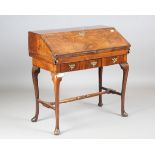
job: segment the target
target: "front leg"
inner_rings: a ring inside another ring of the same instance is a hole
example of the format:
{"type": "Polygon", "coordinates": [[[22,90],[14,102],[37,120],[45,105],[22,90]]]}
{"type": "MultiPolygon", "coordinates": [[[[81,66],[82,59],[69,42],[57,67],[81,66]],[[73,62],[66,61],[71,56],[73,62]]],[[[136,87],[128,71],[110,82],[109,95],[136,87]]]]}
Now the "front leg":
{"type": "Polygon", "coordinates": [[[128,75],[129,67],[128,63],[123,63],[125,64],[120,64],[120,66],[123,71],[123,77],[122,84],[121,99],[121,113],[122,117],[127,117],[128,115],[125,111],[124,104],[125,106],[125,98],[126,86],[128,75]]]}
{"type": "Polygon", "coordinates": [[[54,133],[54,135],[59,135],[60,134],[59,125],[59,96],[60,92],[59,94],[60,90],[59,91],[60,87],[60,83],[62,79],[62,75],[64,74],[52,74],[52,79],[54,84],[54,88],[55,100],[55,111],[56,123],[54,133]]]}
{"type": "Polygon", "coordinates": [[[38,80],[38,75],[40,72],[40,68],[35,66],[33,66],[32,69],[32,76],[34,88],[36,104],[36,110],[35,115],[31,120],[32,122],[36,122],[38,120],[39,110],[39,105],[38,101],[39,97],[39,93],[38,80]]]}
{"type": "MultiPolygon", "coordinates": [[[[98,73],[99,85],[99,92],[103,91],[102,90],[102,79],[103,67],[99,67],[98,69],[98,73]]],[[[99,101],[98,106],[101,107],[103,106],[102,99],[102,95],[99,95],[99,101]]]]}

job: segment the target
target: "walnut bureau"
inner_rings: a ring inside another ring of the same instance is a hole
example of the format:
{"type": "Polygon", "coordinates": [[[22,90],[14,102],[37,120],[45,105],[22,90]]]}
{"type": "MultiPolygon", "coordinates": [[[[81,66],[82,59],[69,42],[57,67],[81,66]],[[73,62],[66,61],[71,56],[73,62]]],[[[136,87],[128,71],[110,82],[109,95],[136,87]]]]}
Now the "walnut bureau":
{"type": "Polygon", "coordinates": [[[125,98],[126,86],[128,74],[129,66],[127,62],[127,54],[129,53],[130,45],[126,40],[116,29],[112,27],[98,26],[92,27],[86,27],[66,29],[56,30],[34,31],[28,33],[28,38],[29,54],[32,58],[32,77],[34,86],[36,105],[36,109],[35,116],[30,120],[35,123],[38,119],[39,111],[39,103],[46,107],[54,110],[55,112],[56,123],[54,132],[55,136],[60,134],[59,125],[59,105],[63,103],[74,101],[96,96],[99,96],[99,101],[98,106],[102,107],[102,94],[116,94],[121,96],[121,115],[126,118],[128,115],[125,111],[124,105],[125,103],[125,98]],[[87,69],[93,69],[98,68],[98,86],[99,91],[97,92],[75,97],[70,98],[62,100],[59,100],[60,88],[60,83],[65,72],[69,72],[87,69]],[[122,89],[121,92],[108,88],[102,86],[102,74],[104,66],[114,65],[118,63],[123,71],[122,89]],[[40,72],[40,68],[49,71],[51,74],[54,85],[55,102],[48,102],[44,101],[39,98],[38,75],[40,72]]]}

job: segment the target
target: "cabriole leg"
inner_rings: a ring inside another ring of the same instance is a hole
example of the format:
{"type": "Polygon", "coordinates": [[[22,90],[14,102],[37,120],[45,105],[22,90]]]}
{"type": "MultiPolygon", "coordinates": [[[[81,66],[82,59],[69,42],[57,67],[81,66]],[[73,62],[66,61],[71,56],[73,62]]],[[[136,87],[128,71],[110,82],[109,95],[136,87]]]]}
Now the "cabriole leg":
{"type": "Polygon", "coordinates": [[[38,75],[40,72],[40,68],[35,66],[33,66],[32,69],[32,76],[34,88],[35,95],[36,105],[36,110],[35,115],[31,120],[32,122],[36,122],[38,120],[39,110],[39,105],[38,101],[39,97],[39,93],[38,80],[38,75]]]}
{"type": "Polygon", "coordinates": [[[128,63],[123,63],[125,64],[120,64],[120,66],[123,71],[123,77],[122,84],[121,99],[121,113],[122,117],[127,117],[128,115],[125,111],[125,106],[124,108],[125,102],[125,98],[126,86],[128,75],[129,67],[128,63]]]}
{"type": "MultiPolygon", "coordinates": [[[[99,67],[98,70],[99,84],[99,92],[103,91],[102,90],[102,77],[103,67],[99,67]]],[[[102,95],[99,95],[99,101],[98,106],[101,107],[103,106],[102,99],[102,95]]]]}
{"type": "Polygon", "coordinates": [[[52,79],[54,84],[54,88],[55,100],[55,111],[56,123],[54,133],[54,135],[59,135],[60,134],[59,125],[59,101],[60,87],[60,83],[62,79],[62,75],[64,74],[52,74],[52,79]]]}

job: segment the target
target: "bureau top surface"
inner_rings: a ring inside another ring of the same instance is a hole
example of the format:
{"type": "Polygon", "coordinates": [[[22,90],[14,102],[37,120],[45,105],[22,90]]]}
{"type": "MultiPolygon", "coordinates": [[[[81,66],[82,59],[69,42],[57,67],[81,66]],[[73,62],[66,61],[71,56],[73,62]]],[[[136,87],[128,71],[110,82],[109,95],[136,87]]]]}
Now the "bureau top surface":
{"type": "Polygon", "coordinates": [[[95,26],[93,27],[87,27],[73,28],[65,29],[49,30],[45,30],[29,32],[29,33],[33,33],[39,35],[46,45],[50,50],[53,56],[73,55],[76,55],[81,53],[85,53],[101,51],[103,52],[107,50],[121,49],[125,48],[126,49],[130,49],[130,45],[126,40],[116,29],[112,27],[100,26],[95,26]]]}

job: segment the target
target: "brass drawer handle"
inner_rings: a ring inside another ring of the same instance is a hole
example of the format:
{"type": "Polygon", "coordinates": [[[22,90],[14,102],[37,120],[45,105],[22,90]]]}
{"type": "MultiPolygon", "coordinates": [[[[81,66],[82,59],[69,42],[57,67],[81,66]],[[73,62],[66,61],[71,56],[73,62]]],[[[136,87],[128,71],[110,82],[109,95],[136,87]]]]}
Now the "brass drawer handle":
{"type": "Polygon", "coordinates": [[[70,71],[71,69],[72,71],[75,67],[75,64],[69,64],[70,71]]]}
{"type": "Polygon", "coordinates": [[[96,66],[97,62],[98,61],[91,61],[90,63],[94,68],[96,66]]]}
{"type": "Polygon", "coordinates": [[[116,58],[112,58],[112,62],[115,63],[116,63],[118,59],[116,58]]]}

